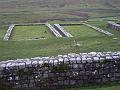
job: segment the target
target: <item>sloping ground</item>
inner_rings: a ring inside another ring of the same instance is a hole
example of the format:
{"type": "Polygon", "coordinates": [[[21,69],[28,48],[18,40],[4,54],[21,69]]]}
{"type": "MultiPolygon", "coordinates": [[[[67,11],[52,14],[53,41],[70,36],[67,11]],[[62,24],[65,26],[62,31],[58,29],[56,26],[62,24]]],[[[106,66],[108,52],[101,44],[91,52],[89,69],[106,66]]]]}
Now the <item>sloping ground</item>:
{"type": "Polygon", "coordinates": [[[120,1],[118,0],[6,0],[2,1],[4,0],[0,0],[0,6],[1,8],[5,8],[10,7],[10,8],[15,7],[24,7],[28,6],[26,7],[31,7],[31,4],[33,6],[44,7],[42,8],[47,7],[62,7],[72,5],[77,5],[75,4],[79,5],[83,5],[81,4],[87,5],[85,7],[88,5],[98,6],[103,4],[105,6],[111,7],[111,5],[113,9],[114,8],[119,7],[120,1]]]}
{"type": "Polygon", "coordinates": [[[75,20],[81,18],[81,17],[86,19],[87,18],[94,17],[109,16],[113,15],[115,16],[120,15],[119,4],[120,6],[120,0],[4,0],[0,0],[0,23],[1,25],[6,24],[18,23],[23,22],[38,22],[42,20],[44,21],[46,19],[56,19],[63,20],[66,18],[70,18],[67,20],[75,20]]]}

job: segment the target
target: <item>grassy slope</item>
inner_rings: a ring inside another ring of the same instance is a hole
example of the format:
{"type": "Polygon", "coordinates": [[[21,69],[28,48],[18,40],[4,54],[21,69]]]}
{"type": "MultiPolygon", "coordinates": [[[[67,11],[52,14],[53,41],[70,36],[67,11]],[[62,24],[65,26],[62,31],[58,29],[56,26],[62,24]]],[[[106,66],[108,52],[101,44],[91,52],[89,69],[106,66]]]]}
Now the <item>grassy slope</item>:
{"type": "Polygon", "coordinates": [[[88,14],[87,15],[87,16],[94,17],[108,16],[115,15],[120,15],[119,7],[120,1],[118,0],[110,0],[110,2],[107,1],[109,0],[49,0],[14,0],[0,0],[0,24],[5,24],[3,25],[12,23],[29,22],[39,22],[40,20],[57,18],[80,18],[85,16],[84,13],[88,14]]]}
{"type": "Polygon", "coordinates": [[[13,32],[11,40],[12,39],[13,40],[17,40],[30,39],[39,38],[43,37],[48,38],[53,38],[54,36],[49,32],[47,27],[42,25],[40,26],[16,26],[13,32]]]}

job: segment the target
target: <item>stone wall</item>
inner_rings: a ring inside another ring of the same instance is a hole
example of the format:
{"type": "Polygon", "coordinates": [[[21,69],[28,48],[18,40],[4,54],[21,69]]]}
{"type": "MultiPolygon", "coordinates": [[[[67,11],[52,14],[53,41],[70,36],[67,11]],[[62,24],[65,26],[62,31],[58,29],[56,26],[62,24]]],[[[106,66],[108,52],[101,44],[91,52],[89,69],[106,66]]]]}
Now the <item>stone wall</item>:
{"type": "Polygon", "coordinates": [[[88,27],[92,28],[97,31],[109,36],[112,36],[113,34],[109,32],[99,28],[91,25],[89,24],[84,23],[84,25],[88,26],[88,27]]]}
{"type": "Polygon", "coordinates": [[[95,26],[85,23],[71,23],[69,24],[60,24],[60,26],[74,26],[78,25],[76,26],[83,25],[84,25],[93,29],[99,32],[109,36],[112,36],[113,34],[105,30],[99,28],[95,26]]]}
{"type": "Polygon", "coordinates": [[[70,33],[64,30],[63,27],[60,26],[60,24],[54,24],[55,29],[59,31],[61,34],[62,35],[65,37],[73,37],[70,33]]]}
{"type": "Polygon", "coordinates": [[[120,32],[120,24],[114,23],[116,22],[108,21],[108,27],[113,28],[111,29],[119,30],[120,32]]]}
{"type": "Polygon", "coordinates": [[[46,23],[21,23],[19,24],[14,24],[10,25],[3,39],[5,41],[11,40],[10,39],[11,35],[13,30],[15,26],[28,26],[35,25],[33,26],[38,25],[44,25],[49,28],[49,31],[56,37],[64,37],[62,36],[67,37],[73,37],[70,33],[64,30],[62,26],[67,26],[80,25],[84,25],[88,27],[92,28],[97,31],[107,35],[110,36],[114,35],[113,34],[107,31],[101,29],[97,27],[93,26],[89,24],[84,23],[76,24],[78,23],[64,24],[54,24],[54,26],[50,25],[52,24],[46,23]]]}
{"type": "Polygon", "coordinates": [[[51,33],[53,33],[54,36],[58,37],[62,37],[62,36],[51,24],[47,23],[46,24],[46,25],[49,29],[51,33]]]}
{"type": "Polygon", "coordinates": [[[12,25],[10,25],[3,39],[4,41],[8,41],[10,38],[13,30],[15,26],[13,23],[12,25]]]}
{"type": "Polygon", "coordinates": [[[49,30],[54,36],[58,37],[62,37],[62,36],[53,26],[48,23],[21,23],[17,24],[14,24],[10,25],[3,39],[5,41],[11,40],[10,39],[10,38],[14,29],[15,26],[33,26],[44,25],[49,28],[49,30]]]}
{"type": "Polygon", "coordinates": [[[26,90],[30,90],[53,89],[57,90],[56,89],[68,87],[81,85],[98,84],[112,83],[113,82],[120,83],[120,52],[92,52],[88,53],[81,53],[77,54],[73,53],[66,55],[59,55],[55,57],[54,56],[50,57],[37,57],[29,59],[21,59],[4,61],[0,62],[0,88],[3,90],[3,88],[10,90],[15,90],[19,89],[20,90],[24,89],[26,90]]]}

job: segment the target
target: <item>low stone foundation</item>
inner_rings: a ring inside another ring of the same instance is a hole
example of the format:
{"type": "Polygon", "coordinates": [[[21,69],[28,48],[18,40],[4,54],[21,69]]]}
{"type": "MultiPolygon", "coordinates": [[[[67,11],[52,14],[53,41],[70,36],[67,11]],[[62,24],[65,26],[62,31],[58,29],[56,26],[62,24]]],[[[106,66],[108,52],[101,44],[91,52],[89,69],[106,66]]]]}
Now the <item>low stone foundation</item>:
{"type": "Polygon", "coordinates": [[[108,27],[109,27],[116,30],[120,31],[120,24],[114,23],[116,22],[108,21],[108,27]]]}
{"type": "Polygon", "coordinates": [[[63,27],[60,26],[60,24],[54,24],[55,29],[59,31],[61,34],[62,35],[65,37],[73,37],[70,33],[64,30],[63,27]]]}

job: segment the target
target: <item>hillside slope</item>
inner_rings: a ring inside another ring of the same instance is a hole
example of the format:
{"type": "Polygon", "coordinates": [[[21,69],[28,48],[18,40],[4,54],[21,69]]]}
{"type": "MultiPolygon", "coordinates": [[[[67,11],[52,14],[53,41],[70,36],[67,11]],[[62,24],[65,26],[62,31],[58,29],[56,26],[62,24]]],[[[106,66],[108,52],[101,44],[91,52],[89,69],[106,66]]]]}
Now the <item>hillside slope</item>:
{"type": "Polygon", "coordinates": [[[0,8],[2,9],[9,8],[13,8],[18,7],[16,8],[27,7],[25,8],[31,7],[36,8],[34,7],[38,8],[38,7],[42,8],[51,7],[51,8],[56,7],[60,7],[58,8],[63,7],[65,7],[73,5],[74,6],[79,6],[83,5],[83,9],[86,5],[86,7],[89,6],[97,8],[99,7],[103,8],[101,7],[105,8],[103,7],[110,8],[119,8],[120,4],[120,0],[3,0],[5,1],[1,0],[0,1],[0,8]]]}
{"type": "Polygon", "coordinates": [[[18,23],[21,22],[38,22],[38,21],[46,19],[46,20],[51,19],[59,19],[59,18],[63,20],[65,18],[77,18],[77,19],[82,17],[83,18],[101,17],[106,16],[116,16],[120,15],[120,0],[0,0],[0,20],[1,18],[0,24],[18,23]]]}

